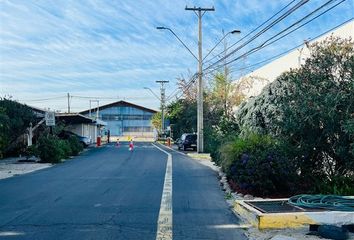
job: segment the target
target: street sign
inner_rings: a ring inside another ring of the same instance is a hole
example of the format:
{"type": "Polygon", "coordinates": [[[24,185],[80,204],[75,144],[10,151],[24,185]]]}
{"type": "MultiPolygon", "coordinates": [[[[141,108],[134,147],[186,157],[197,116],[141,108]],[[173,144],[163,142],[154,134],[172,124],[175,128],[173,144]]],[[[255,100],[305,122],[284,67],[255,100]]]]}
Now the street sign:
{"type": "Polygon", "coordinates": [[[46,112],[45,115],[46,125],[49,126],[55,126],[55,113],[53,112],[46,112]]]}

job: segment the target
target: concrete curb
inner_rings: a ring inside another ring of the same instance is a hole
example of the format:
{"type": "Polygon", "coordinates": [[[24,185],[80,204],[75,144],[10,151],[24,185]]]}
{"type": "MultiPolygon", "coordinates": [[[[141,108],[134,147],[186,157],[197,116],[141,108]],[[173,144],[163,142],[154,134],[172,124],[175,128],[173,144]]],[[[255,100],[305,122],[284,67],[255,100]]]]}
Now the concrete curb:
{"type": "MultiPolygon", "coordinates": [[[[335,225],[339,226],[344,225],[354,224],[354,212],[332,211],[291,212],[279,213],[263,213],[258,210],[250,205],[246,204],[244,200],[236,200],[234,206],[235,212],[239,215],[246,219],[255,227],[261,230],[270,229],[298,228],[308,227],[310,224],[316,225],[335,225]]],[[[279,199],[261,200],[264,201],[286,201],[289,199],[285,198],[286,199],[279,199]]],[[[249,200],[248,202],[259,201],[257,200],[249,200]]]]}

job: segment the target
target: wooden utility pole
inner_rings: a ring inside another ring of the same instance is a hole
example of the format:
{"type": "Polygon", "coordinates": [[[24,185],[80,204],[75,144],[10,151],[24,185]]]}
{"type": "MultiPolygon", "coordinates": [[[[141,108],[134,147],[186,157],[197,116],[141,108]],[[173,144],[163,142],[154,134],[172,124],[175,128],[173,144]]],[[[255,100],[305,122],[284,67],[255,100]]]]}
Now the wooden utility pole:
{"type": "Polygon", "coordinates": [[[198,17],[198,33],[199,31],[198,38],[198,79],[197,108],[197,152],[200,153],[204,152],[204,144],[203,123],[203,92],[202,71],[202,63],[203,59],[202,54],[202,18],[204,14],[208,11],[215,11],[214,7],[210,8],[192,7],[186,7],[185,10],[194,11],[198,17]]]}

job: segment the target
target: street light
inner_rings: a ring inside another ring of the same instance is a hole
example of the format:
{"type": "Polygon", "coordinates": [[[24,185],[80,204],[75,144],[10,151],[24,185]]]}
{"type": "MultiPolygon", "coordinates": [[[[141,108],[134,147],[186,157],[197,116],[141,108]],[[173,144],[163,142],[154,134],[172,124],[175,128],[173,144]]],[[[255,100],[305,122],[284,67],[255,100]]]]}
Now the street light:
{"type": "Polygon", "coordinates": [[[161,84],[161,97],[158,97],[150,88],[146,87],[143,88],[148,90],[160,101],[161,105],[161,132],[165,132],[165,123],[164,125],[165,119],[164,113],[165,103],[165,89],[164,84],[170,82],[168,81],[163,80],[159,81],[156,81],[156,82],[161,84]]]}
{"type": "Polygon", "coordinates": [[[186,45],[177,35],[173,30],[167,27],[158,26],[157,28],[156,26],[156,29],[161,30],[167,30],[171,32],[178,40],[191,54],[198,62],[198,58],[195,55],[186,45]]]}
{"type": "MultiPolygon", "coordinates": [[[[198,62],[198,86],[197,109],[197,149],[198,153],[203,152],[204,150],[203,135],[203,98],[202,69],[202,65],[205,58],[202,58],[202,32],[201,21],[202,17],[206,11],[214,11],[214,8],[187,8],[186,6],[186,10],[198,11],[199,24],[198,51],[199,59],[193,53],[180,38],[176,35],[172,29],[165,27],[159,26],[155,29],[162,30],[167,30],[171,32],[178,40],[192,55],[198,62]]],[[[241,33],[239,30],[233,30],[224,36],[213,48],[207,55],[206,57],[213,51],[218,44],[229,34],[241,33]]]]}
{"type": "Polygon", "coordinates": [[[210,54],[223,40],[230,34],[239,34],[242,32],[239,30],[233,30],[225,34],[224,35],[219,41],[206,55],[203,59],[203,62],[210,54]]]}
{"type": "Polygon", "coordinates": [[[156,95],[158,94],[156,94],[152,91],[153,90],[147,87],[144,87],[144,89],[148,90],[160,101],[162,100],[156,95]]]}

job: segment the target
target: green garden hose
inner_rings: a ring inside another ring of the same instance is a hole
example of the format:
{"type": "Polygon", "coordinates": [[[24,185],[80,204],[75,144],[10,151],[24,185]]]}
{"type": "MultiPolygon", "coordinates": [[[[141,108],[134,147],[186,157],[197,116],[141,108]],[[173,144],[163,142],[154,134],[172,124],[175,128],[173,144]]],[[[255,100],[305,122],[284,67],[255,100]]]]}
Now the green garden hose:
{"type": "Polygon", "coordinates": [[[297,195],[292,197],[288,199],[289,204],[296,206],[305,208],[322,209],[336,211],[354,211],[354,197],[347,196],[331,195],[309,195],[303,194],[305,195],[297,195]]]}

